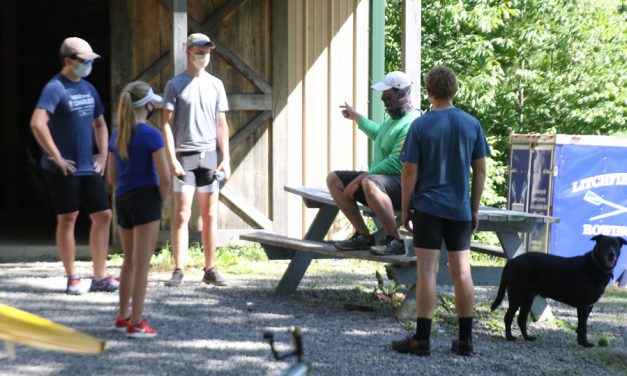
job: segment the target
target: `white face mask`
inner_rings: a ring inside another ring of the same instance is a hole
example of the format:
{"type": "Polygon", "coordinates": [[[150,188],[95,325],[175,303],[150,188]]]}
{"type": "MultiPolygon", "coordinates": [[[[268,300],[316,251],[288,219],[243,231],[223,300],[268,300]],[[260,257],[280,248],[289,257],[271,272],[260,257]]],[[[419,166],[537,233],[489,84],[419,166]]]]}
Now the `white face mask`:
{"type": "Polygon", "coordinates": [[[200,70],[202,70],[206,68],[210,61],[210,54],[195,54],[194,57],[193,63],[196,68],[200,70]]]}
{"type": "Polygon", "coordinates": [[[74,69],[74,73],[79,77],[83,78],[88,76],[91,72],[92,68],[92,63],[79,63],[78,67],[74,69]]]}

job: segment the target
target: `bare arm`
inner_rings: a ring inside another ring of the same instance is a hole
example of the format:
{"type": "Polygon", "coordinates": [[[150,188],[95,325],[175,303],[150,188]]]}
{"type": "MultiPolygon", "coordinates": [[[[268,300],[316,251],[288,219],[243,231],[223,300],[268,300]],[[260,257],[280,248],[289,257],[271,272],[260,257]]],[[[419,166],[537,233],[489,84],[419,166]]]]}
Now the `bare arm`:
{"type": "Polygon", "coordinates": [[[415,187],[418,171],[418,165],[413,163],[404,162],[401,174],[401,198],[402,222],[405,228],[409,231],[411,231],[409,224],[410,223],[411,203],[415,187]]]}
{"type": "Polygon", "coordinates": [[[115,188],[117,184],[117,170],[115,162],[115,158],[113,154],[109,154],[108,157],[106,172],[106,179],[107,183],[113,187],[115,190],[115,188]]]}
{"type": "Polygon", "coordinates": [[[162,128],[165,144],[165,152],[171,173],[176,176],[180,176],[185,175],[184,169],[182,167],[176,157],[175,144],[173,134],[170,123],[172,119],[173,112],[164,108],[163,113],[163,130],[162,128]]]}
{"type": "Polygon", "coordinates": [[[59,167],[63,175],[67,175],[68,173],[72,173],[76,171],[75,165],[75,161],[67,160],[63,158],[52,138],[48,124],[50,117],[47,111],[37,107],[32,114],[30,125],[33,135],[40,146],[54,163],[59,167]]]}
{"type": "Polygon", "coordinates": [[[97,145],[99,153],[94,156],[94,168],[97,173],[104,174],[105,170],[105,166],[107,161],[108,151],[108,145],[109,137],[107,125],[103,115],[99,115],[93,122],[95,141],[97,145]]]}
{"type": "Polygon", "coordinates": [[[171,181],[171,175],[168,166],[165,149],[162,148],[152,153],[152,158],[156,169],[159,182],[159,192],[163,203],[167,197],[170,189],[171,181]]]}
{"type": "Polygon", "coordinates": [[[219,148],[221,153],[222,159],[218,166],[216,170],[219,171],[223,171],[225,175],[225,181],[229,179],[231,174],[230,165],[229,131],[229,127],[226,118],[226,114],[223,112],[217,112],[217,118],[216,135],[219,148]]]}
{"type": "Polygon", "coordinates": [[[471,204],[472,226],[473,231],[477,230],[479,222],[478,217],[478,211],[480,204],[481,197],[483,192],[486,176],[486,167],[485,158],[480,158],[472,161],[472,166],[473,174],[471,186],[471,204]]]}

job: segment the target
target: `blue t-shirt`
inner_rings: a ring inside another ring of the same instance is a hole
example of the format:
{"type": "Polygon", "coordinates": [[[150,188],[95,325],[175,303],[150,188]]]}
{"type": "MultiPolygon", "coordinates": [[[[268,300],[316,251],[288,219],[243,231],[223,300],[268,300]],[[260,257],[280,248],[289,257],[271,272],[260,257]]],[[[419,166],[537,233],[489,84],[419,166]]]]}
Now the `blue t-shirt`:
{"type": "Polygon", "coordinates": [[[412,202],[413,209],[442,218],[454,220],[471,220],[471,213],[469,189],[469,180],[471,161],[485,157],[490,154],[490,149],[480,124],[477,119],[457,108],[441,110],[433,110],[424,114],[413,122],[408,132],[403,149],[400,155],[401,161],[418,164],[418,174],[412,202]]]}
{"type": "Polygon", "coordinates": [[[118,197],[123,194],[137,188],[153,185],[158,186],[159,182],[155,167],[152,158],[152,154],[165,146],[164,140],[161,132],[149,125],[144,123],[138,123],[128,145],[128,159],[122,159],[118,152],[115,142],[119,129],[114,128],[109,144],[109,150],[115,157],[117,176],[117,181],[115,193],[118,197]]]}
{"type": "MultiPolygon", "coordinates": [[[[95,87],[83,79],[77,82],[71,81],[60,73],[52,78],[43,89],[36,106],[47,111],[51,115],[48,125],[54,142],[63,158],[77,162],[75,175],[91,175],[96,173],[93,164],[94,140],[93,121],[105,112],[95,87]]],[[[48,157],[46,152],[42,157],[41,164],[44,169],[54,172],[58,172],[58,167],[48,157]]]]}

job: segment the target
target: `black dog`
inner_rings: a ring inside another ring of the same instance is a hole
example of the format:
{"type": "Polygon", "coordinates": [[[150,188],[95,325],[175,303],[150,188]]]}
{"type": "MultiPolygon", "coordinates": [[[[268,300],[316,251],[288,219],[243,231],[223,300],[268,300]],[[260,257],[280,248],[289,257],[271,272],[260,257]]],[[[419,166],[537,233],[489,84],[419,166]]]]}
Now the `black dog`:
{"type": "Polygon", "coordinates": [[[622,245],[627,244],[623,238],[598,235],[590,239],[596,241],[595,247],[584,255],[567,258],[541,253],[532,252],[521,255],[509,261],[504,268],[497,296],[491,307],[493,311],[502,303],[507,288],[509,307],[504,318],[506,330],[506,339],[512,341],[516,339],[512,334],[511,327],[515,313],[520,308],[517,322],[525,340],[532,341],[536,339],[527,333],[527,319],[534,297],[538,295],[564,303],[577,308],[578,323],[577,330],[577,343],[585,347],[594,346],[587,339],[587,320],[594,305],[602,295],[612,276],[612,272],[619,257],[622,245]]]}

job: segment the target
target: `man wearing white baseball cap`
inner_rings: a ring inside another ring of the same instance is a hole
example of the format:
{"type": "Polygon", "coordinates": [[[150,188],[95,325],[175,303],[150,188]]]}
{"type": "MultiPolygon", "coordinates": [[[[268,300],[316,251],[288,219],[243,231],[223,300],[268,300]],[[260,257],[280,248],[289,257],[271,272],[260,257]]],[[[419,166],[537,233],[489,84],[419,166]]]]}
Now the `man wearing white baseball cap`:
{"type": "Polygon", "coordinates": [[[361,115],[346,103],[340,106],[343,116],[357,123],[359,128],[374,142],[370,166],[367,171],[332,171],[327,177],[327,186],[337,205],[354,227],[355,233],[350,239],[334,243],[337,248],[344,251],[370,249],[371,253],[378,255],[405,254],[405,248],[396,224],[394,211],[400,209],[401,201],[401,177],[402,163],[399,157],[409,127],[414,119],[421,115],[421,111],[415,109],[411,101],[411,81],[405,73],[396,71],[385,75],[382,81],[371,86],[373,90],[382,92],[381,97],[388,115],[381,125],[361,115]],[[384,227],[386,237],[384,246],[375,246],[374,237],[370,234],[358,207],[357,201],[371,208],[384,227]]]}
{"type": "Polygon", "coordinates": [[[44,176],[49,188],[52,204],[57,215],[56,244],[67,275],[66,294],[80,294],[84,292],[74,266],[75,252],[74,227],[81,207],[89,214],[91,225],[89,238],[93,265],[93,276],[90,291],[117,291],[118,281],[109,276],[106,265],[111,217],[110,205],[102,177],[108,154],[108,129],[103,115],[104,109],[95,87],[84,79],[91,72],[93,60],[101,56],[94,52],[88,42],[78,37],[71,37],[64,40],[59,51],[63,66],[60,73],[54,76],[43,89],[32,116],[30,125],[34,136],[44,152],[41,162],[44,176]],[[94,139],[99,153],[94,155],[94,139]]]}
{"type": "Polygon", "coordinates": [[[229,130],[225,112],[229,109],[224,86],[221,80],[207,72],[206,68],[210,61],[211,51],[216,47],[207,35],[195,33],[188,36],[186,47],[187,69],[170,80],[165,86],[163,127],[166,144],[166,150],[172,174],[174,206],[172,222],[172,242],[175,265],[175,269],[170,280],[166,282],[167,286],[175,287],[182,284],[189,240],[188,226],[194,194],[198,192],[199,209],[202,220],[202,242],[205,258],[205,271],[202,282],[218,286],[224,286],[225,282],[215,268],[215,261],[219,183],[216,173],[223,173],[225,182],[230,176],[229,130]],[[221,161],[219,159],[218,150],[220,151],[221,161]]]}

